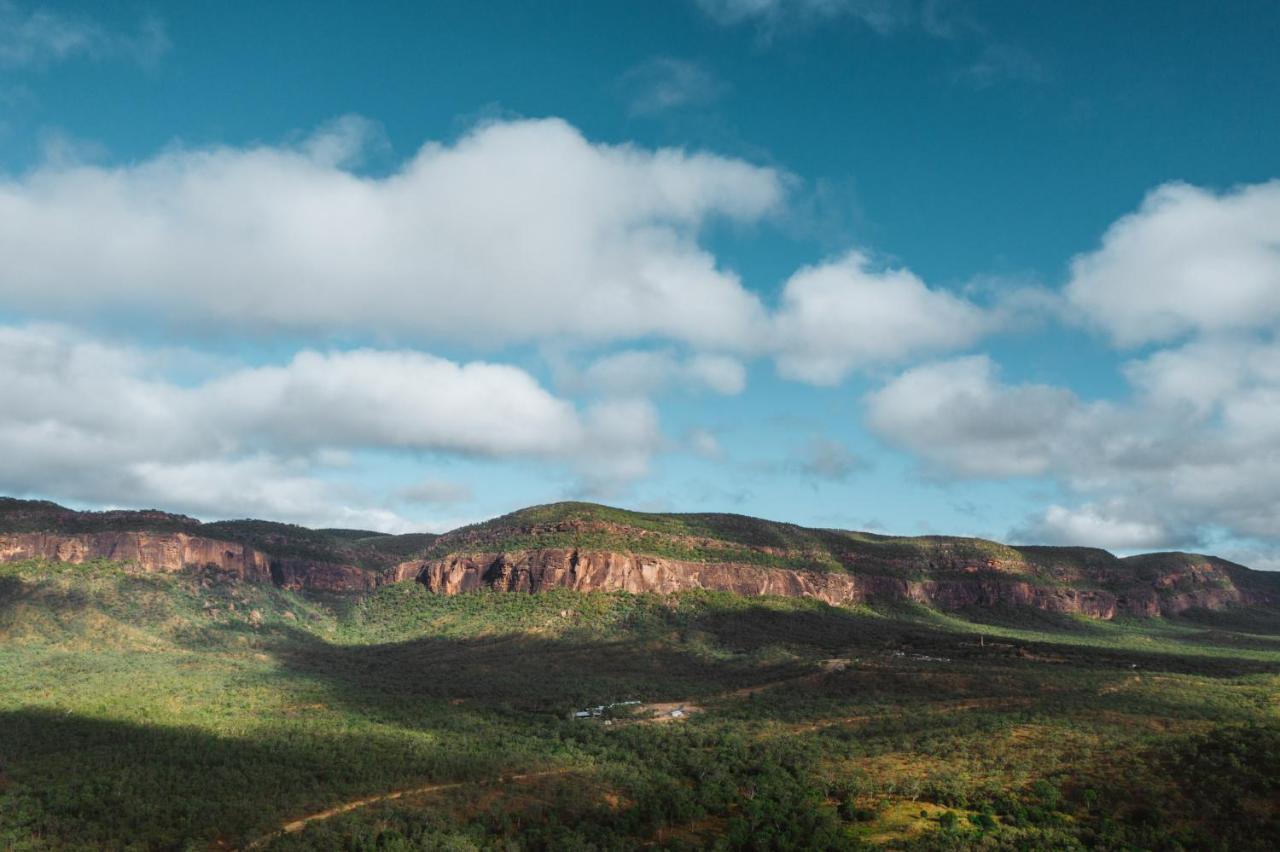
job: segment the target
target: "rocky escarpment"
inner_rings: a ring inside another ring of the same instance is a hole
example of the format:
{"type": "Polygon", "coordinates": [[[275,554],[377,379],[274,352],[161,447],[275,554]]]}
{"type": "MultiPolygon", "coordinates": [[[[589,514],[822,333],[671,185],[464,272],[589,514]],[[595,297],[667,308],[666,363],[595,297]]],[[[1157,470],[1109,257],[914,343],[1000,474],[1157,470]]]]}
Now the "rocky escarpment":
{"type": "Polygon", "coordinates": [[[1016,547],[978,539],[942,536],[900,537],[783,524],[735,515],[658,515],[578,503],[540,505],[438,536],[427,533],[399,535],[344,529],[317,530],[255,519],[204,523],[192,518],[156,511],[77,512],[51,503],[0,498],[0,561],[42,559],[74,563],[102,560],[124,563],[139,571],[168,573],[212,567],[225,576],[292,589],[361,594],[388,583],[416,581],[444,595],[485,588],[516,592],[556,589],[667,594],[706,589],[751,596],[809,597],[835,605],[865,602],[914,602],[944,610],[989,607],[1022,607],[1108,619],[1124,614],[1151,617],[1232,606],[1280,605],[1280,575],[1254,571],[1214,557],[1183,553],[1158,553],[1120,558],[1102,549],[1064,547],[1016,547]]]}
{"type": "Polygon", "coordinates": [[[215,567],[220,572],[248,582],[273,583],[284,588],[335,591],[365,591],[376,588],[378,575],[355,566],[292,558],[278,558],[238,542],[214,539],[182,532],[147,532],[105,531],[84,533],[28,532],[0,534],[0,562],[40,559],[77,564],[98,560],[119,562],[145,573],[175,573],[191,568],[215,567]]]}
{"type": "Polygon", "coordinates": [[[175,573],[191,566],[214,566],[222,572],[250,581],[267,582],[271,580],[270,560],[266,555],[238,543],[214,540],[181,532],[167,533],[110,531],[89,533],[57,533],[45,532],[0,534],[0,561],[40,559],[78,564],[96,560],[106,560],[129,564],[147,573],[175,573]]]}
{"type": "Polygon", "coordinates": [[[437,593],[454,594],[485,588],[516,592],[535,592],[558,587],[584,591],[618,591],[666,594],[705,589],[750,596],[769,595],[816,598],[832,605],[880,601],[911,601],[946,610],[995,606],[1024,606],[1060,613],[1076,613],[1107,620],[1121,613],[1148,616],[1175,614],[1197,607],[1218,608],[1225,605],[1261,602],[1236,589],[1206,588],[1165,596],[1157,589],[1136,589],[1126,593],[1038,584],[994,573],[976,573],[950,578],[915,580],[880,575],[806,571],[736,563],[700,563],[627,553],[566,549],[540,549],[503,553],[458,554],[427,561],[402,563],[390,578],[398,580],[415,579],[437,593]]]}

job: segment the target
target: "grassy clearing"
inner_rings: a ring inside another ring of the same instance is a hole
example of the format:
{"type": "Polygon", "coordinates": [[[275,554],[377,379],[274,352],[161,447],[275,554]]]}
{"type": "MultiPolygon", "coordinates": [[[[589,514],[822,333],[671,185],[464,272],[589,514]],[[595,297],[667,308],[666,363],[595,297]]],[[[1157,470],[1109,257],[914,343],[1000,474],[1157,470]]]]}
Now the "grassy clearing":
{"type": "Polygon", "coordinates": [[[110,564],[72,567],[28,563],[0,567],[0,849],[235,848],[264,837],[263,849],[531,848],[975,848],[1276,848],[1280,758],[1280,625],[1263,618],[1101,623],[983,612],[984,622],[915,608],[833,608],[809,600],[745,599],[710,592],[670,598],[566,592],[437,597],[412,584],[388,587],[364,600],[313,597],[197,575],[134,576],[110,564]],[[571,721],[575,708],[627,699],[695,703],[703,710],[671,725],[640,725],[621,718],[571,721]],[[285,824],[356,801],[364,804],[277,836],[285,824]],[[421,788],[434,791],[390,799],[386,793],[421,788]]]}

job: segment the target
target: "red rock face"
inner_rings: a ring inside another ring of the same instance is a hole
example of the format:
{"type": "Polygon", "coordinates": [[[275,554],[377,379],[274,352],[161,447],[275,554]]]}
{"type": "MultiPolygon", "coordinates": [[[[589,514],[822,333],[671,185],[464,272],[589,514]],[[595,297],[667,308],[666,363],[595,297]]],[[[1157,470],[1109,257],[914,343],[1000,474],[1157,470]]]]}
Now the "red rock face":
{"type": "Polygon", "coordinates": [[[296,559],[276,559],[256,549],[239,543],[212,539],[181,533],[124,532],[70,533],[22,533],[0,534],[0,562],[39,559],[77,564],[99,559],[124,563],[146,573],[177,573],[186,569],[211,566],[249,582],[272,583],[291,589],[312,589],[340,592],[373,590],[378,584],[378,576],[359,567],[296,559]]]}
{"type": "Polygon", "coordinates": [[[101,559],[127,563],[144,572],[171,573],[210,565],[249,582],[274,583],[282,588],[364,593],[384,584],[416,580],[437,593],[454,594],[484,588],[515,592],[535,592],[552,588],[666,594],[710,589],[748,596],[810,597],[835,605],[874,601],[912,601],[947,611],[971,607],[1016,606],[1109,619],[1120,613],[1146,617],[1178,614],[1191,609],[1267,603],[1267,596],[1234,587],[1228,574],[1213,564],[1182,566],[1120,593],[1058,584],[1041,585],[979,565],[928,566],[939,578],[915,580],[868,572],[832,573],[774,568],[742,563],[696,563],[632,553],[563,549],[455,554],[437,560],[404,562],[381,574],[352,565],[276,557],[240,543],[211,539],[180,532],[102,532],[94,533],[0,533],[0,562],[37,558],[72,563],[101,559]]]}
{"type": "Polygon", "coordinates": [[[39,559],[77,564],[99,559],[128,563],[147,573],[176,573],[190,566],[214,566],[248,581],[271,582],[270,561],[266,555],[238,543],[210,539],[182,533],[115,532],[73,534],[51,533],[16,533],[0,535],[0,562],[39,559]]]}
{"type": "Polygon", "coordinates": [[[462,554],[431,561],[401,563],[387,579],[397,581],[416,579],[434,592],[453,594],[484,588],[518,592],[534,592],[552,588],[567,588],[582,591],[622,591],[666,594],[701,589],[725,591],[747,596],[768,595],[815,598],[834,605],[873,601],[912,601],[944,610],[997,606],[1025,606],[1052,612],[1078,614],[1108,620],[1120,613],[1151,617],[1177,614],[1196,607],[1216,608],[1236,604],[1262,603],[1261,598],[1235,589],[1203,588],[1176,595],[1161,594],[1156,588],[1138,589],[1120,596],[1107,590],[1038,585],[1018,579],[973,575],[955,579],[908,580],[882,575],[809,572],[736,563],[695,563],[634,554],[564,549],[548,549],[519,552],[462,554]]]}
{"type": "Polygon", "coordinates": [[[333,592],[364,592],[374,590],[380,583],[376,574],[356,566],[297,559],[272,559],[271,564],[272,576],[275,582],[283,588],[295,590],[306,589],[333,592]]]}
{"type": "Polygon", "coordinates": [[[887,576],[810,572],[734,563],[696,563],[632,554],[555,549],[524,552],[457,555],[434,561],[402,563],[394,573],[399,580],[414,577],[435,592],[453,594],[483,588],[531,592],[552,588],[567,588],[583,591],[613,591],[670,593],[701,589],[725,591],[747,596],[768,595],[811,597],[836,605],[869,601],[913,601],[949,610],[973,606],[1029,606],[1057,612],[1080,613],[1099,618],[1112,618],[1116,612],[1116,597],[1107,592],[1064,588],[1043,588],[1021,581],[967,577],[963,580],[911,581],[887,576]]]}

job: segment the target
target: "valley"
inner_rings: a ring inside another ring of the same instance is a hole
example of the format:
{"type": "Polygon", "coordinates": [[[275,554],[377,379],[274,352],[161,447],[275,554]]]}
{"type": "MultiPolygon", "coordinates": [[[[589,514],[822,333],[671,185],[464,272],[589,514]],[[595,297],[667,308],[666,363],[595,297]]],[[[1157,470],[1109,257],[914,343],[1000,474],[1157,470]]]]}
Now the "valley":
{"type": "MultiPolygon", "coordinates": [[[[261,572],[217,560],[170,570],[68,550],[0,563],[0,847],[7,849],[447,849],[799,848],[854,849],[1190,848],[1271,849],[1280,841],[1280,611],[1266,599],[1268,578],[1231,565],[1221,569],[1253,603],[1187,608],[1166,617],[1118,610],[1106,618],[1003,601],[946,608],[888,595],[832,604],[818,595],[744,594],[723,588],[586,591],[559,583],[484,582],[444,592],[418,575],[397,579],[398,565],[438,564],[441,538],[370,545],[363,536],[312,533],[311,551],[251,529],[218,553],[263,552],[261,572]],[[355,590],[281,583],[271,561],[351,566],[378,579],[355,590]]],[[[970,552],[989,543],[929,542],[950,557],[927,582],[964,582],[970,552]]],[[[1147,583],[1158,598],[1164,577],[1146,561],[1122,582],[1095,573],[1101,590],[1147,583]]],[[[549,541],[512,540],[510,553],[575,551],[561,530],[549,541]]],[[[40,530],[65,542],[127,530],[40,530]]],[[[1170,585],[1174,594],[1194,594],[1196,568],[1170,585]]],[[[132,530],[134,534],[208,536],[206,524],[195,530],[132,530]]],[[[892,541],[899,579],[910,575],[899,554],[917,544],[892,541]]],[[[1010,561],[998,569],[1027,578],[1029,563],[1010,561]]],[[[490,536],[470,552],[503,553],[490,536]]],[[[834,565],[808,576],[851,576],[834,565]]],[[[617,539],[590,547],[622,552],[617,539]]]]}

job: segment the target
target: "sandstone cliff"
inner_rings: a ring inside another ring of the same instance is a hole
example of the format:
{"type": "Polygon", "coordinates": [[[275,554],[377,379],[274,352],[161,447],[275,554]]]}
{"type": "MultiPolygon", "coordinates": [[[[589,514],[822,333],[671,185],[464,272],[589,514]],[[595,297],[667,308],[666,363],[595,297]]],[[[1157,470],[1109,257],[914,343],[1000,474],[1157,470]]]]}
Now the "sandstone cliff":
{"type": "Polygon", "coordinates": [[[1108,619],[1124,614],[1151,617],[1180,614],[1195,609],[1280,604],[1280,574],[1257,572],[1213,557],[1182,553],[1159,553],[1123,558],[1092,548],[1016,547],[977,539],[945,536],[899,537],[794,526],[734,515],[656,515],[577,503],[533,507],[439,536],[424,533],[396,536],[357,530],[313,530],[292,525],[250,520],[210,523],[157,511],[76,512],[50,503],[0,498],[0,562],[36,558],[76,563],[99,559],[126,563],[141,571],[170,573],[207,566],[249,582],[273,583],[281,588],[363,593],[388,583],[416,581],[444,595],[484,588],[533,593],[550,588],[666,594],[703,589],[746,595],[808,596],[832,604],[907,601],[951,611],[974,607],[1022,607],[1108,619]]]}
{"type": "Polygon", "coordinates": [[[275,584],[285,588],[333,591],[366,591],[377,587],[377,575],[356,566],[289,558],[276,558],[238,542],[212,539],[181,532],[134,532],[107,531],[90,533],[31,532],[0,534],[0,562],[39,559],[77,564],[98,560],[119,562],[145,573],[175,573],[192,568],[212,567],[245,581],[275,584]]]}
{"type": "Polygon", "coordinates": [[[182,533],[108,531],[91,533],[62,533],[40,532],[0,534],[0,561],[42,559],[79,564],[95,560],[110,560],[136,566],[140,571],[152,573],[175,573],[192,566],[212,566],[248,581],[267,582],[271,580],[270,560],[263,554],[238,543],[214,540],[182,533]]]}
{"type": "MultiPolygon", "coordinates": [[[[726,591],[747,596],[768,595],[812,597],[834,605],[881,601],[912,601],[945,610],[997,606],[1026,606],[1053,612],[1081,614],[1107,620],[1120,613],[1149,616],[1177,614],[1196,607],[1219,608],[1231,604],[1264,603],[1263,596],[1232,589],[1209,587],[1163,596],[1158,588],[1136,588],[1119,594],[1106,590],[1040,585],[992,571],[944,579],[911,580],[888,576],[780,569],[749,564],[691,562],[637,554],[569,549],[541,549],[503,553],[454,554],[440,559],[401,563],[388,579],[415,579],[433,591],[451,595],[483,588],[514,592],[536,592],[554,587],[583,591],[619,591],[667,594],[700,589],[726,591]]],[[[1213,577],[1213,566],[1203,566],[1200,574],[1213,577]]]]}

